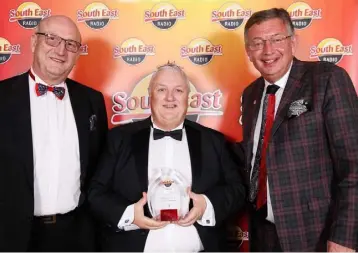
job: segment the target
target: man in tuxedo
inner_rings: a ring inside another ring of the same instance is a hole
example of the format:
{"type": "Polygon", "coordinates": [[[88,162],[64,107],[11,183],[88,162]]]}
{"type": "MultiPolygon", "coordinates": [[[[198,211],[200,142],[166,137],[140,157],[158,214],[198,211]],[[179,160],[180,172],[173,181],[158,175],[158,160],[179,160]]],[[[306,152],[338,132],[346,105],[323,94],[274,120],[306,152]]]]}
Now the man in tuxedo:
{"type": "Polygon", "coordinates": [[[81,43],[81,35],[74,22],[66,16],[52,16],[42,20],[31,38],[31,47],[34,59],[31,69],[26,73],[4,80],[0,82],[0,159],[0,251],[93,251],[94,231],[91,217],[88,211],[86,192],[108,129],[104,99],[101,93],[67,78],[79,56],[81,43]]]}
{"type": "Polygon", "coordinates": [[[114,128],[109,132],[108,141],[97,171],[90,186],[89,199],[91,208],[104,225],[104,251],[182,251],[186,252],[209,251],[217,251],[225,249],[225,240],[223,230],[224,222],[229,215],[238,211],[245,201],[245,190],[234,161],[228,148],[228,144],[221,133],[185,119],[188,106],[189,84],[188,78],[181,68],[174,64],[169,63],[158,68],[152,76],[149,87],[149,95],[152,114],[150,118],[114,128]],[[153,218],[149,211],[147,203],[147,193],[148,187],[156,177],[159,168],[169,168],[182,175],[187,181],[190,188],[188,192],[191,201],[189,213],[178,221],[171,223],[153,218]]]}
{"type": "Polygon", "coordinates": [[[251,251],[350,251],[358,247],[358,132],[355,125],[358,120],[358,102],[356,92],[350,78],[344,69],[328,62],[303,62],[294,57],[297,41],[292,22],[286,10],[275,8],[254,13],[247,22],[244,30],[246,50],[250,60],[262,75],[245,89],[243,95],[243,142],[246,149],[246,161],[247,175],[250,180],[249,200],[252,205],[250,231],[251,251]]]}

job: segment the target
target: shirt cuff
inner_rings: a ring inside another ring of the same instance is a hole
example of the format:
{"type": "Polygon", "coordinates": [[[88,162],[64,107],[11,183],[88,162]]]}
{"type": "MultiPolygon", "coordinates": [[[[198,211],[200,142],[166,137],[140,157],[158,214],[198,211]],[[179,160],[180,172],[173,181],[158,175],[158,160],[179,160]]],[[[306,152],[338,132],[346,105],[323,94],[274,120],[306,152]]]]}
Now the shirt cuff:
{"type": "Polygon", "coordinates": [[[122,230],[127,231],[139,229],[138,225],[132,224],[134,220],[134,204],[131,205],[129,205],[124,212],[118,224],[118,228],[122,230]]]}
{"type": "Polygon", "coordinates": [[[200,220],[197,220],[198,224],[202,225],[203,226],[215,226],[216,222],[215,218],[215,214],[213,206],[209,199],[204,195],[203,195],[205,199],[207,205],[205,211],[200,220]]]}

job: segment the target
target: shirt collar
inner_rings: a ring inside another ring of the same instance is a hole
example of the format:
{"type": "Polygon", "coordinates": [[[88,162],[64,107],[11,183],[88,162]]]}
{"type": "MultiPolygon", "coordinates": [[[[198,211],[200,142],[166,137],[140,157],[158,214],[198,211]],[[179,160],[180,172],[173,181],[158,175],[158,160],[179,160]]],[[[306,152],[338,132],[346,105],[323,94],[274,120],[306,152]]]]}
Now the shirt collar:
{"type": "MultiPolygon", "coordinates": [[[[284,89],[287,83],[287,82],[289,75],[290,72],[292,67],[293,61],[292,61],[290,66],[287,72],[278,80],[274,83],[274,84],[278,86],[283,89],[284,89]]],[[[271,83],[266,80],[265,81],[265,88],[266,90],[267,86],[273,84],[273,83],[271,83]]]]}
{"type": "MultiPolygon", "coordinates": [[[[168,131],[170,131],[176,130],[183,129],[184,122],[183,122],[175,128],[168,131]]],[[[154,128],[164,131],[167,131],[163,129],[162,129],[156,125],[153,121],[152,115],[151,117],[151,121],[154,128]]]]}
{"type": "MultiPolygon", "coordinates": [[[[33,74],[35,78],[34,82],[36,83],[40,83],[48,86],[52,86],[50,85],[49,85],[38,76],[34,71],[32,67],[31,66],[31,70],[30,70],[32,74],[33,74]]],[[[56,85],[53,86],[57,87],[65,87],[65,82],[62,82],[56,85]]],[[[33,79],[31,78],[30,78],[31,80],[33,79]]]]}

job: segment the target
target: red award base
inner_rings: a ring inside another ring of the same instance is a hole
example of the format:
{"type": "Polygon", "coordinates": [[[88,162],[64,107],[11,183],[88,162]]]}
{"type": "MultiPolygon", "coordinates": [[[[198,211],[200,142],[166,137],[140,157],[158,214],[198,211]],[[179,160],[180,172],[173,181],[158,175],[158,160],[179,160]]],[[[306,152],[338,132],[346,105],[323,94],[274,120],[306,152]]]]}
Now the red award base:
{"type": "Polygon", "coordinates": [[[176,209],[165,209],[160,211],[160,220],[163,221],[177,221],[178,219],[178,210],[176,209]]]}

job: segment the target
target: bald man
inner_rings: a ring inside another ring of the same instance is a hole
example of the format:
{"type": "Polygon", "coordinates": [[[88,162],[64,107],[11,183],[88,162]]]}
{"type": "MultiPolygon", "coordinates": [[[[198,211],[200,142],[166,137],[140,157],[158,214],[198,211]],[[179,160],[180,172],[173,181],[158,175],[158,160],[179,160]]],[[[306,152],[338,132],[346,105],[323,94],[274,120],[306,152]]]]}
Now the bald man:
{"type": "Polygon", "coordinates": [[[31,38],[31,47],[33,54],[33,64],[28,72],[0,82],[0,228],[0,251],[95,251],[93,222],[87,211],[87,186],[96,166],[99,153],[108,128],[104,99],[101,93],[67,78],[80,55],[81,36],[77,27],[72,20],[64,16],[52,16],[42,20],[31,38]]]}

